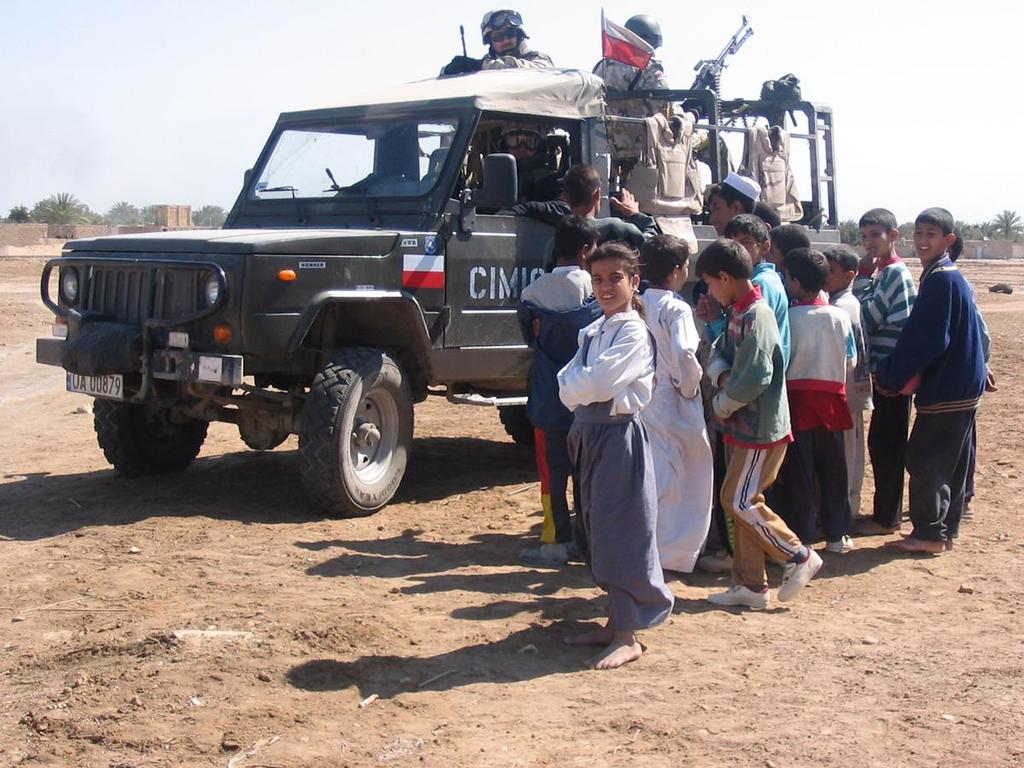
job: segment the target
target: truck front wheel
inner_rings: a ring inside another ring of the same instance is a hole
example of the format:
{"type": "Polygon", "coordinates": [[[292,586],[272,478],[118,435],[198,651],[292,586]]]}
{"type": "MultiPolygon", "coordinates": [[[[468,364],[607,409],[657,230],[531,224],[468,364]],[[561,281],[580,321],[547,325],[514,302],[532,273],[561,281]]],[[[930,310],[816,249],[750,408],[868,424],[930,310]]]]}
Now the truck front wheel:
{"type": "Polygon", "coordinates": [[[196,458],[207,434],[208,422],[182,415],[170,409],[141,404],[131,404],[96,398],[93,405],[94,423],[98,443],[109,463],[122,475],[132,477],[182,471],[196,458]]]}
{"type": "Polygon", "coordinates": [[[304,488],[314,506],[331,514],[348,517],[371,514],[386,505],[395,494],[404,475],[412,442],[413,428],[413,408],[411,391],[399,365],[384,351],[366,348],[355,348],[341,351],[314,377],[303,410],[299,435],[299,459],[304,488]]]}

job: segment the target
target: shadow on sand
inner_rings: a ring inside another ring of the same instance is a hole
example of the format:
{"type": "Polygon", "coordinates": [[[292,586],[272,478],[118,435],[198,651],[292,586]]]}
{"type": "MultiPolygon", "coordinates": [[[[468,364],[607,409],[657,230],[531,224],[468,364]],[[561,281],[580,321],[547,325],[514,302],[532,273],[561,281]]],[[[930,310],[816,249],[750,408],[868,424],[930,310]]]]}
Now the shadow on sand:
{"type": "Polygon", "coordinates": [[[594,654],[597,649],[566,646],[561,640],[568,628],[543,628],[531,627],[514,633],[499,641],[479,643],[427,657],[406,657],[394,655],[367,655],[353,661],[326,659],[310,660],[288,670],[286,678],[293,687],[312,692],[337,691],[355,687],[363,698],[375,694],[384,700],[398,695],[444,691],[480,683],[518,683],[546,676],[578,672],[584,668],[584,660],[594,654]]]}
{"type": "MultiPolygon", "coordinates": [[[[6,474],[0,489],[0,536],[17,540],[36,540],[59,535],[87,526],[111,526],[131,524],[150,517],[196,515],[247,522],[299,522],[323,517],[310,509],[302,495],[296,450],[242,452],[197,459],[187,471],[177,474],[131,479],[120,477],[110,469],[63,475],[44,473],[6,474]]],[[[434,437],[415,440],[410,465],[394,503],[432,501],[487,488],[525,483],[536,479],[531,452],[512,443],[469,438],[434,437]]]]}

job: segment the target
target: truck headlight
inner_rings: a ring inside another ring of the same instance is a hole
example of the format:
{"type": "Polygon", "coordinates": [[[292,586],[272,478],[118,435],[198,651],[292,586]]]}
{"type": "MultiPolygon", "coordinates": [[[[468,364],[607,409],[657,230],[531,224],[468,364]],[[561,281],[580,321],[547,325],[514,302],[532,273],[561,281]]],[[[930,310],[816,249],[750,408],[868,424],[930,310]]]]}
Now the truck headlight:
{"type": "Polygon", "coordinates": [[[220,298],[221,294],[221,288],[220,283],[216,275],[211,275],[206,281],[204,285],[203,294],[208,306],[214,306],[220,298]]]}
{"type": "Polygon", "coordinates": [[[74,304],[77,300],[79,293],[79,276],[76,269],[69,267],[62,271],[60,278],[60,290],[61,298],[68,304],[74,304]]]}

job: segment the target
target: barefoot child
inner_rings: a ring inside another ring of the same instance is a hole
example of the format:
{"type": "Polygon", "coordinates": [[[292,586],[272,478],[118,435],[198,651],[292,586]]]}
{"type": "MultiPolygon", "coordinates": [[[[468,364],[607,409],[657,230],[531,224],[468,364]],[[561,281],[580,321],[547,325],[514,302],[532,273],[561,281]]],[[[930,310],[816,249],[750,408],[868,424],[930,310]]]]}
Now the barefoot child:
{"type": "Polygon", "coordinates": [[[727,451],[727,469],[721,493],[722,503],[734,523],[735,533],[731,589],[708,596],[713,604],[763,610],[769,606],[765,562],[766,555],[786,564],[778,600],[792,600],[821,567],[822,559],[802,543],[765,501],[764,491],[774,482],[791,438],[781,337],[772,311],[751,279],[753,267],[749,253],[734,240],[718,239],[701,252],[696,269],[718,301],[732,310],[727,332],[715,340],[707,372],[717,391],[712,400],[718,429],[723,433],[727,451]]]}
{"type": "Polygon", "coordinates": [[[650,442],[638,412],[651,401],[655,361],[648,330],[640,315],[638,259],[635,252],[618,242],[602,245],[587,260],[595,296],[605,315],[581,331],[578,354],[557,374],[561,400],[575,415],[568,442],[574,466],[574,491],[585,538],[585,555],[596,583],[609,593],[609,618],[604,628],[567,639],[570,644],[599,644],[607,647],[587,662],[593,669],[612,669],[638,659],[643,652],[635,632],[661,624],[670,615],[674,600],[664,581],[656,540],[657,490],[650,442]]]}
{"type": "Polygon", "coordinates": [[[645,307],[645,320],[656,343],[656,376],[652,402],[644,409],[643,418],[651,439],[658,490],[657,539],[662,568],[673,571],[691,573],[704,542],[710,522],[713,486],[712,457],[700,394],[700,383],[703,372],[696,356],[699,339],[690,307],[676,295],[686,282],[689,250],[685,241],[669,235],[659,235],[645,242],[641,249],[642,275],[651,285],[642,296],[645,307]]]}
{"type": "Polygon", "coordinates": [[[910,516],[914,527],[910,536],[886,545],[901,552],[939,554],[949,548],[958,534],[964,499],[975,413],[987,382],[981,326],[971,287],[950,258],[949,251],[955,242],[954,219],[945,208],[928,208],[915,219],[914,246],[923,268],[918,295],[913,310],[891,354],[877,366],[877,389],[884,394],[914,392],[914,403],[917,413],[907,448],[906,465],[910,480],[910,516]]]}

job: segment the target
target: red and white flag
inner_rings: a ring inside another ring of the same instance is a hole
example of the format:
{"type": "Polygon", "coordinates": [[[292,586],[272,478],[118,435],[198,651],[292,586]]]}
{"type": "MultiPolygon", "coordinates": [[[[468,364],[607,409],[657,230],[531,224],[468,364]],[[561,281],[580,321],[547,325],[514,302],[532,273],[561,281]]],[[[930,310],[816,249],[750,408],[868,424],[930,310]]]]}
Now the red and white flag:
{"type": "Polygon", "coordinates": [[[445,262],[444,255],[403,254],[403,287],[413,289],[426,288],[443,289],[445,285],[445,262]]]}
{"type": "Polygon", "coordinates": [[[654,48],[646,41],[631,31],[606,19],[602,10],[602,45],[603,57],[628,64],[642,70],[646,68],[654,54],[654,48]]]}

